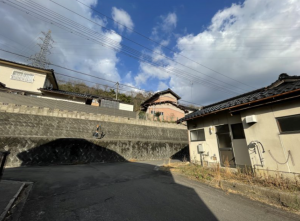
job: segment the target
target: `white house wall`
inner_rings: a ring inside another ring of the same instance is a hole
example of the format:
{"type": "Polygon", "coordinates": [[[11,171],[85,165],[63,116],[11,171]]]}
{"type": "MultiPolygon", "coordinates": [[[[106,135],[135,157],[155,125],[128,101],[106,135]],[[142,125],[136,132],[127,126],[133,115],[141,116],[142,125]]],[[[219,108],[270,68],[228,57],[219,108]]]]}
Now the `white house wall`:
{"type": "Polygon", "coordinates": [[[133,111],[133,105],[121,103],[119,103],[119,108],[120,110],[133,111]]]}
{"type": "MultiPolygon", "coordinates": [[[[204,161],[209,163],[213,163],[220,162],[219,148],[218,146],[217,135],[214,133],[210,133],[209,126],[216,126],[221,125],[228,124],[231,132],[231,124],[241,123],[241,119],[240,115],[236,115],[232,116],[224,112],[225,113],[220,113],[213,115],[208,116],[199,118],[188,122],[189,133],[190,153],[191,160],[200,162],[200,155],[197,151],[197,145],[202,143],[204,146],[205,152],[204,156],[208,151],[210,155],[204,157],[204,161]],[[206,141],[196,141],[190,142],[190,130],[201,129],[204,128],[206,141]],[[217,159],[215,161],[214,155],[217,159]]],[[[249,157],[248,148],[245,139],[240,139],[236,140],[232,140],[233,142],[232,144],[235,157],[236,164],[240,166],[250,166],[251,164],[249,157]]],[[[231,135],[232,138],[232,132],[231,135]]]]}
{"type": "MultiPolygon", "coordinates": [[[[300,99],[293,101],[287,101],[284,103],[279,103],[258,108],[248,110],[241,113],[245,130],[246,139],[248,144],[252,141],[256,140],[261,142],[265,149],[265,153],[263,154],[264,162],[264,167],[255,166],[258,169],[262,169],[275,170],[289,172],[300,172],[300,161],[299,163],[300,155],[300,133],[280,134],[280,132],[277,124],[276,117],[290,116],[291,115],[300,114],[300,99]],[[245,117],[250,115],[256,115],[257,123],[251,125],[245,124],[245,117]],[[293,160],[295,161],[293,166],[291,159],[285,164],[280,164],[275,161],[276,160],[281,163],[284,163],[287,159],[289,150],[291,151],[293,160]],[[270,156],[269,150],[275,159],[275,160],[270,156]]],[[[260,164],[259,156],[251,151],[250,152],[250,157],[253,165],[256,164],[260,164]]]]}
{"type": "Polygon", "coordinates": [[[41,93],[38,89],[43,87],[45,82],[46,76],[46,74],[40,74],[36,72],[24,70],[19,68],[14,68],[0,65],[0,82],[5,83],[6,87],[19,90],[28,91],[37,93],[41,93]],[[16,71],[34,75],[34,81],[30,83],[22,81],[10,79],[14,71],[16,71]]]}

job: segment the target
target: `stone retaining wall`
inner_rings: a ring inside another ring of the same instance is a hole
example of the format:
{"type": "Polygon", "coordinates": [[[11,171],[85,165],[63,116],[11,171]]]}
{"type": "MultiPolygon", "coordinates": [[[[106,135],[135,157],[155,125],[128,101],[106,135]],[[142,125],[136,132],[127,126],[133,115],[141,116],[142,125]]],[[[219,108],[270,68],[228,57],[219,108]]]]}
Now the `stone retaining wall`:
{"type": "MultiPolygon", "coordinates": [[[[50,137],[46,138],[36,137],[16,137],[2,136],[0,139],[0,151],[7,150],[11,151],[6,164],[7,167],[14,167],[30,165],[72,164],[96,162],[115,162],[137,160],[150,160],[167,159],[178,153],[182,152],[182,150],[188,150],[187,142],[174,142],[146,141],[128,140],[124,141],[91,139],[57,138],[50,137]]],[[[186,153],[176,157],[187,158],[186,153]]]]}
{"type": "Polygon", "coordinates": [[[173,156],[179,158],[189,158],[188,149],[187,129],[180,129],[150,126],[99,120],[71,118],[67,117],[59,117],[21,113],[0,112],[0,151],[12,151],[7,162],[7,166],[12,167],[27,165],[71,164],[77,163],[100,162],[113,162],[133,160],[148,160],[167,159],[173,156]],[[106,135],[103,139],[94,139],[92,135],[98,123],[106,135]]]}
{"type": "MultiPolygon", "coordinates": [[[[52,117],[59,117],[77,119],[83,119],[97,121],[104,121],[128,124],[142,125],[155,127],[166,128],[182,129],[186,129],[186,126],[174,123],[157,122],[153,121],[142,120],[118,116],[91,113],[74,111],[58,109],[54,108],[43,107],[33,106],[22,105],[11,103],[6,103],[0,102],[0,112],[12,113],[26,114],[33,115],[38,115],[52,117]]],[[[96,108],[95,106],[91,108],[96,108]]],[[[111,111],[113,112],[113,108],[111,111]]]]}
{"type": "Polygon", "coordinates": [[[99,124],[106,135],[104,139],[126,140],[128,139],[132,140],[165,141],[179,141],[188,142],[187,135],[187,130],[170,128],[148,126],[142,125],[118,123],[116,122],[102,121],[83,119],[79,119],[59,117],[51,117],[47,116],[2,112],[4,113],[0,113],[0,136],[28,136],[26,137],[35,136],[46,137],[69,138],[92,138],[93,131],[95,132],[97,124],[99,124]]]}

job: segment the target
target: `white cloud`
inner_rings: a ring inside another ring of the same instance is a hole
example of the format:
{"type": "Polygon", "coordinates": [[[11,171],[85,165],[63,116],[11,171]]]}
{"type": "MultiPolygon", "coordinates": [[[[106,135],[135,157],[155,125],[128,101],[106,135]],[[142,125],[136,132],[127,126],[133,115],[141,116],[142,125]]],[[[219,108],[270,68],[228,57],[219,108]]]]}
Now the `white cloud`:
{"type": "Polygon", "coordinates": [[[131,18],[131,17],[125,10],[116,8],[117,7],[113,7],[112,10],[112,16],[115,21],[116,21],[115,24],[121,32],[124,31],[125,27],[123,26],[125,26],[131,29],[128,29],[126,28],[128,32],[131,32],[131,30],[129,30],[134,28],[134,24],[131,18]]]}
{"type": "Polygon", "coordinates": [[[166,56],[162,49],[162,46],[167,47],[170,42],[170,38],[173,30],[177,24],[177,15],[174,13],[167,13],[169,14],[160,16],[160,21],[154,28],[153,26],[151,37],[159,42],[161,46],[155,47],[150,55],[152,58],[151,62],[164,66],[168,70],[167,72],[160,68],[157,68],[146,63],[140,63],[140,72],[134,77],[136,85],[141,85],[146,84],[149,78],[157,78],[160,80],[167,80],[171,76],[169,71],[173,69],[173,67],[169,65],[172,63],[171,60],[166,59],[166,56]]]}
{"type": "Polygon", "coordinates": [[[174,13],[170,13],[166,16],[161,16],[161,17],[163,21],[161,25],[162,25],[162,29],[166,32],[170,32],[171,31],[175,28],[176,28],[177,22],[177,17],[176,13],[172,12],[174,13]]]}
{"type": "MultiPolygon", "coordinates": [[[[25,13],[13,8],[6,4],[2,4],[0,11],[1,16],[0,25],[0,37],[2,40],[0,43],[0,48],[4,48],[11,51],[28,56],[37,53],[40,49],[35,45],[41,41],[37,38],[41,36],[41,31],[47,32],[48,30],[52,30],[52,37],[55,41],[51,50],[51,54],[47,58],[53,63],[103,78],[115,81],[120,81],[120,76],[116,66],[119,61],[116,55],[118,51],[116,51],[100,43],[98,39],[103,38],[108,38],[113,40],[118,47],[121,41],[121,37],[115,33],[103,30],[97,25],[84,19],[77,15],[49,1],[42,1],[34,0],[33,2],[40,4],[53,11],[70,19],[74,22],[76,22],[85,27],[89,34],[85,34],[86,38],[82,36],[83,33],[75,35],[77,29],[73,29],[72,33],[64,28],[62,29],[53,24],[48,23],[31,16],[33,12],[25,13]]],[[[93,21],[105,26],[106,21],[98,17],[93,16],[91,10],[75,1],[71,0],[67,0],[60,4],[93,21]]],[[[78,74],[61,69],[54,66],[49,66],[58,72],[98,83],[111,84],[105,81],[78,74]]],[[[0,51],[0,57],[21,62],[26,62],[26,60],[0,51]]],[[[84,2],[90,6],[97,4],[97,0],[89,0],[84,2]]],[[[44,11],[43,15],[47,17],[47,15],[44,11]]],[[[58,15],[54,19],[58,19],[58,15]]]]}
{"type": "MultiPolygon", "coordinates": [[[[177,44],[179,51],[175,56],[176,61],[184,64],[208,75],[214,78],[212,78],[199,74],[187,69],[186,70],[224,87],[230,90],[235,90],[239,95],[243,92],[251,90],[251,88],[211,71],[196,63],[182,57],[181,54],[234,79],[257,88],[266,86],[277,79],[280,73],[286,72],[292,75],[300,74],[298,72],[297,58],[300,54],[298,49],[300,42],[296,36],[300,34],[299,13],[300,2],[290,1],[271,1],[247,0],[241,5],[234,4],[230,7],[216,13],[212,20],[211,24],[207,30],[196,35],[187,35],[178,39],[177,44]]],[[[193,90],[198,96],[194,97],[194,101],[201,103],[208,103],[229,97],[235,94],[225,94],[214,86],[209,86],[206,82],[205,85],[198,85],[194,84],[193,90]]],[[[176,80],[172,78],[171,86],[178,89],[178,93],[183,94],[183,99],[189,97],[185,87],[176,80]]]]}
{"type": "Polygon", "coordinates": [[[161,81],[160,81],[157,88],[158,91],[162,91],[168,89],[169,87],[167,84],[161,81]]]}
{"type": "Polygon", "coordinates": [[[141,85],[145,85],[146,84],[148,79],[151,78],[156,78],[160,80],[167,80],[170,76],[170,74],[163,69],[157,68],[147,63],[140,63],[140,73],[137,74],[134,79],[136,84],[139,86],[141,85]]]}
{"type": "MultiPolygon", "coordinates": [[[[178,77],[173,74],[167,74],[171,77],[169,84],[172,89],[181,96],[183,100],[187,100],[201,104],[207,104],[221,100],[258,88],[266,86],[277,80],[279,74],[285,72],[291,75],[299,75],[300,39],[299,41],[300,29],[300,18],[299,13],[300,5],[300,1],[247,0],[242,4],[234,4],[230,7],[219,11],[215,14],[211,21],[211,25],[205,30],[197,34],[187,34],[177,39],[177,46],[178,52],[171,58],[185,66],[170,62],[168,68],[181,69],[181,75],[188,73],[197,77],[178,77]],[[249,87],[238,82],[242,82],[253,87],[249,87]],[[216,71],[209,70],[201,65],[203,65],[216,71]]],[[[152,67],[151,72],[149,68],[143,78],[152,77],[161,79],[157,74],[156,68],[152,67]]]]}
{"type": "Polygon", "coordinates": [[[169,44],[169,39],[171,35],[173,30],[176,28],[177,24],[177,16],[175,12],[171,13],[171,12],[166,15],[161,15],[159,18],[160,20],[154,28],[153,26],[151,37],[157,40],[161,40],[162,45],[166,45],[169,44]]]}

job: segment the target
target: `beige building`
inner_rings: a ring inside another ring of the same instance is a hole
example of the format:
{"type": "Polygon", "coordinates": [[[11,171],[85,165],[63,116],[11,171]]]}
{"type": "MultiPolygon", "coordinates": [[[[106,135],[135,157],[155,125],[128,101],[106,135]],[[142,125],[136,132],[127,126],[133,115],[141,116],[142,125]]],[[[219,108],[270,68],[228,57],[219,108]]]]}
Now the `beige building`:
{"type": "Polygon", "coordinates": [[[105,98],[94,95],[89,94],[85,94],[67,91],[60,90],[53,70],[48,69],[44,69],[28,65],[2,59],[0,59],[0,91],[5,92],[37,97],[38,98],[48,99],[67,102],[75,103],[79,104],[105,107],[128,111],[133,111],[133,105],[123,103],[117,100],[110,98],[105,98]]]}
{"type": "Polygon", "coordinates": [[[170,89],[166,89],[168,90],[161,91],[156,93],[148,99],[141,104],[141,109],[146,112],[146,114],[155,120],[156,118],[155,113],[159,112],[160,114],[160,120],[171,121],[175,121],[185,116],[185,114],[189,113],[196,110],[197,109],[190,108],[179,104],[177,100],[182,99],[177,94],[170,89]]]}
{"type": "Polygon", "coordinates": [[[189,137],[190,155],[191,161],[200,162],[207,164],[219,163],[223,166],[229,165],[232,167],[251,167],[256,171],[280,171],[286,174],[300,173],[300,136],[300,76],[290,76],[286,74],[281,74],[276,82],[267,87],[260,89],[207,106],[178,120],[178,123],[187,121],[189,137]]]}
{"type": "Polygon", "coordinates": [[[9,91],[16,93],[23,93],[35,95],[40,95],[41,93],[40,88],[49,88],[58,89],[57,82],[53,70],[43,69],[31,66],[1,59],[0,60],[0,81],[2,85],[0,88],[0,90],[4,90],[9,91]]]}
{"type": "Polygon", "coordinates": [[[48,99],[66,101],[75,103],[86,104],[91,104],[94,98],[92,95],[88,95],[70,92],[64,91],[59,90],[58,84],[53,69],[46,69],[35,67],[29,65],[18,63],[11,61],[0,59],[0,91],[25,95],[48,99]]]}

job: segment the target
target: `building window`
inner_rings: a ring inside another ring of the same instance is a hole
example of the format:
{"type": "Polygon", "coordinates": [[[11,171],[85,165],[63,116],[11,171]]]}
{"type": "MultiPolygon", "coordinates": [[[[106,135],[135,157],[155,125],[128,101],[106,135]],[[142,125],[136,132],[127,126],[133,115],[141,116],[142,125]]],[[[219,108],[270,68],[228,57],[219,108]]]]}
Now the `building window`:
{"type": "Polygon", "coordinates": [[[33,74],[29,74],[17,71],[14,71],[12,75],[11,74],[11,79],[14,80],[26,82],[31,83],[33,83],[34,79],[34,75],[33,74]]]}
{"type": "Polygon", "coordinates": [[[194,130],[190,131],[191,142],[192,141],[205,141],[205,136],[204,129],[197,129],[199,130],[194,130]]]}
{"type": "Polygon", "coordinates": [[[284,117],[276,118],[280,133],[300,133],[300,115],[291,115],[293,116],[288,116],[284,117]]]}
{"type": "Polygon", "coordinates": [[[239,124],[232,124],[231,127],[233,138],[234,139],[245,139],[245,136],[243,127],[242,123],[237,123],[239,124]]]}

